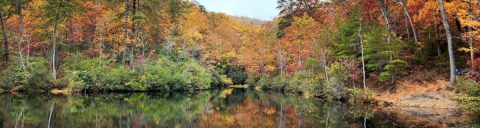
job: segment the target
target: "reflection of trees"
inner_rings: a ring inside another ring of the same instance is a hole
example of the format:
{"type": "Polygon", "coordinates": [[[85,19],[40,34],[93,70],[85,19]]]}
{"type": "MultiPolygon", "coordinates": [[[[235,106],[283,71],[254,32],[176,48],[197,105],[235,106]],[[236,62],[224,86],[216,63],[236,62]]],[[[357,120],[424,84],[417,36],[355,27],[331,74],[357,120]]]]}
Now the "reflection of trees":
{"type": "Polygon", "coordinates": [[[305,98],[292,95],[285,95],[277,93],[265,92],[240,89],[236,89],[232,94],[224,98],[214,98],[210,101],[216,105],[220,105],[220,107],[216,107],[208,113],[205,113],[199,116],[198,126],[201,127],[312,127],[319,126],[322,118],[321,116],[323,112],[321,106],[323,104],[316,99],[305,99],[305,98]]]}
{"type": "MultiPolygon", "coordinates": [[[[222,95],[222,90],[188,94],[180,93],[156,95],[148,94],[113,94],[91,95],[57,96],[52,96],[4,95],[0,95],[3,102],[0,106],[0,127],[43,127],[49,126],[74,128],[79,127],[205,127],[362,127],[366,122],[367,127],[389,127],[393,123],[400,124],[405,118],[387,118],[393,116],[384,116],[372,113],[368,107],[362,106],[350,106],[340,103],[330,103],[312,98],[306,98],[293,95],[244,89],[234,89],[226,95],[222,95]],[[50,113],[51,111],[51,120],[49,124],[50,113]],[[387,121],[387,123],[377,123],[387,121]]],[[[466,123],[465,126],[472,126],[466,123]]]]}
{"type": "MultiPolygon", "coordinates": [[[[256,99],[247,99],[240,103],[236,104],[232,106],[230,110],[226,111],[214,110],[210,113],[205,113],[199,116],[198,126],[207,128],[208,127],[274,127],[277,123],[278,112],[277,112],[276,108],[272,107],[269,103],[265,102],[261,102],[260,100],[256,99]]],[[[300,117],[298,117],[294,109],[290,107],[286,113],[287,117],[286,119],[289,126],[299,126],[298,122],[300,117]]]]}
{"type": "Polygon", "coordinates": [[[3,123],[0,126],[1,127],[46,127],[48,119],[48,112],[45,106],[54,102],[64,102],[65,99],[63,98],[43,97],[26,95],[17,95],[13,96],[8,94],[3,94],[5,95],[0,95],[0,99],[2,100],[2,105],[0,105],[0,117],[3,123]]]}
{"type": "Polygon", "coordinates": [[[189,96],[185,94],[175,94],[163,96],[140,94],[128,95],[122,94],[102,95],[88,96],[90,95],[62,97],[40,96],[26,98],[16,97],[9,95],[1,95],[0,99],[7,101],[13,101],[8,104],[4,104],[0,106],[0,120],[4,120],[0,126],[7,127],[15,127],[17,120],[20,120],[20,126],[29,127],[44,127],[48,126],[50,112],[52,112],[51,126],[60,127],[127,127],[164,127],[180,125],[188,126],[189,124],[193,124],[194,118],[205,110],[206,105],[211,97],[211,93],[200,93],[200,94],[189,96]],[[55,103],[53,111],[51,111],[53,103],[55,103]],[[19,113],[23,113],[23,116],[19,116],[19,113]]]}

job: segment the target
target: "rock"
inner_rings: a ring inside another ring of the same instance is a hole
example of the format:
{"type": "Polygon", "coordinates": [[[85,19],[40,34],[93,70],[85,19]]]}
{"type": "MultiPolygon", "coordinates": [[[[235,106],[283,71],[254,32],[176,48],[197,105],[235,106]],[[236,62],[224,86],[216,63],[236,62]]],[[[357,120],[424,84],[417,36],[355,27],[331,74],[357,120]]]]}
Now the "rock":
{"type": "Polygon", "coordinates": [[[441,92],[427,92],[423,93],[417,93],[407,96],[400,98],[398,102],[394,105],[404,107],[411,107],[428,108],[447,109],[447,108],[451,109],[455,109],[458,108],[459,104],[454,100],[449,97],[447,97],[441,92]]]}
{"type": "Polygon", "coordinates": [[[62,94],[63,95],[70,95],[72,93],[72,89],[61,89],[63,90],[58,89],[54,89],[49,92],[56,95],[62,94]]]}

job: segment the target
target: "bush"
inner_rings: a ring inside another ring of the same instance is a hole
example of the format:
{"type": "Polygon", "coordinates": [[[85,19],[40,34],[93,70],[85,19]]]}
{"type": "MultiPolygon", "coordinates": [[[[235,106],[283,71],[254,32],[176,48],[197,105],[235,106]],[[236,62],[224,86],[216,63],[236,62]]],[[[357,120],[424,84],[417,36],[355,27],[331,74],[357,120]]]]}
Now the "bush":
{"type": "Polygon", "coordinates": [[[119,64],[113,63],[100,59],[90,59],[80,55],[75,55],[71,58],[77,58],[65,63],[69,65],[67,68],[67,78],[70,86],[81,89],[94,90],[124,90],[147,91],[152,90],[163,91],[182,90],[205,89],[210,88],[210,84],[212,83],[211,74],[208,73],[206,69],[193,61],[187,60],[180,62],[175,62],[163,57],[160,58],[155,61],[149,61],[142,69],[128,69],[124,66],[119,64]]]}
{"type": "Polygon", "coordinates": [[[471,96],[480,96],[480,83],[477,82],[477,81],[467,78],[463,76],[457,78],[457,83],[455,84],[458,90],[471,96]]]}
{"type": "Polygon", "coordinates": [[[365,88],[351,88],[347,89],[350,96],[351,98],[352,96],[355,100],[355,102],[367,102],[372,101],[374,100],[372,96],[373,94],[373,90],[367,87],[367,88],[363,89],[365,88]]]}
{"type": "Polygon", "coordinates": [[[461,103],[461,107],[466,110],[470,110],[476,112],[480,112],[480,97],[459,97],[461,98],[456,98],[458,102],[459,101],[461,103]]]}
{"type": "Polygon", "coordinates": [[[289,79],[285,78],[287,77],[281,76],[277,76],[279,77],[274,77],[272,80],[271,88],[278,90],[284,90],[289,84],[289,79]]]}
{"type": "Polygon", "coordinates": [[[341,63],[337,62],[336,62],[332,64],[331,64],[327,71],[330,77],[328,81],[327,89],[329,96],[332,96],[333,99],[342,99],[347,97],[347,91],[345,85],[347,83],[348,79],[348,73],[346,68],[341,63]]]}
{"type": "MultiPolygon", "coordinates": [[[[256,85],[264,88],[284,91],[296,93],[300,93],[305,94],[311,96],[319,96],[324,95],[325,91],[324,88],[324,84],[323,75],[317,74],[318,73],[302,72],[298,72],[298,73],[291,75],[283,76],[279,76],[271,78],[265,77],[261,77],[257,82],[256,80],[256,85]]],[[[246,80],[251,82],[250,78],[246,80]]]]}
{"type": "Polygon", "coordinates": [[[8,66],[2,71],[2,75],[1,82],[5,84],[3,85],[7,88],[11,88],[15,86],[19,87],[19,89],[24,90],[39,90],[37,89],[45,90],[49,88],[50,86],[47,78],[48,74],[48,64],[46,59],[41,57],[30,57],[28,65],[24,68],[21,64],[13,64],[8,66]]]}

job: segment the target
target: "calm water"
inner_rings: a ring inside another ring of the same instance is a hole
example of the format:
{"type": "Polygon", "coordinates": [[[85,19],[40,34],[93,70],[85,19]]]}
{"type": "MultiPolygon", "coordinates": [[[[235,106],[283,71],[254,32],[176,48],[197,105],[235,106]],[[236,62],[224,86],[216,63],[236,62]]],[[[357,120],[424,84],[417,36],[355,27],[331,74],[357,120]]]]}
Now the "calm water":
{"type": "Polygon", "coordinates": [[[49,95],[23,95],[1,94],[0,99],[2,103],[0,107],[0,127],[56,127],[60,128],[93,127],[132,128],[141,127],[209,127],[219,128],[228,127],[275,127],[279,128],[286,127],[329,127],[333,128],[354,127],[439,127],[453,126],[458,127],[480,127],[477,122],[467,121],[451,124],[426,117],[405,115],[401,112],[387,111],[378,108],[374,109],[366,107],[350,106],[340,103],[328,103],[318,99],[278,93],[257,91],[246,89],[225,89],[213,91],[202,92],[195,94],[114,94],[59,96],[49,95]]]}

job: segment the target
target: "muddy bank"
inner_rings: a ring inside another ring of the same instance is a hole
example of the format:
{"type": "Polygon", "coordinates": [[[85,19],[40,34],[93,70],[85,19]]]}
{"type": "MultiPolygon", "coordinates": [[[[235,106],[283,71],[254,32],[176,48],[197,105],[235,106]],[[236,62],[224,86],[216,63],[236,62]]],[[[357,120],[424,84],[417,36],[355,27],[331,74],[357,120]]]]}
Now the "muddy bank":
{"type": "Polygon", "coordinates": [[[458,103],[455,99],[459,94],[447,88],[448,82],[444,80],[440,79],[435,81],[424,83],[415,82],[407,80],[403,80],[398,82],[396,88],[384,90],[380,89],[375,89],[373,98],[381,105],[385,106],[406,107],[428,108],[445,109],[457,109],[460,107],[458,103]]]}
{"type": "Polygon", "coordinates": [[[465,115],[463,112],[452,109],[443,109],[425,108],[421,108],[405,107],[401,108],[391,107],[384,107],[375,112],[374,120],[379,120],[379,124],[395,124],[390,127],[407,127],[430,128],[441,128],[454,127],[458,125],[464,123],[468,123],[473,117],[469,115],[465,115]]]}
{"type": "Polygon", "coordinates": [[[375,89],[374,95],[373,97],[382,111],[381,114],[391,116],[387,118],[397,118],[394,120],[401,120],[402,126],[414,127],[448,127],[452,124],[454,124],[472,119],[471,113],[461,109],[459,104],[455,98],[462,95],[447,88],[448,81],[440,79],[432,82],[417,82],[406,80],[399,81],[394,89],[387,90],[375,89]],[[418,125],[422,123],[422,126],[418,125]]]}

